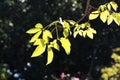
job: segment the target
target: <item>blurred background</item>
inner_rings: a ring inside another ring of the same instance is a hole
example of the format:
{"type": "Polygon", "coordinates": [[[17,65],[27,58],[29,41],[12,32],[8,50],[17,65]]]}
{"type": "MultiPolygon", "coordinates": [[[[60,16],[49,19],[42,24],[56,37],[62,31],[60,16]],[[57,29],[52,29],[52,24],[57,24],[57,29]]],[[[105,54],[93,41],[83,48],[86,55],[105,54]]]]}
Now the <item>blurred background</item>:
{"type": "MultiPolygon", "coordinates": [[[[99,19],[94,20],[96,21],[91,21],[92,27],[96,29],[97,33],[97,36],[96,34],[93,40],[92,40],[88,38],[84,38],[79,36],[75,39],[72,37],[69,38],[72,44],[72,50],[70,55],[68,57],[62,49],[59,53],[55,51],[55,56],[53,61],[50,65],[46,66],[45,67],[46,61],[46,56],[45,52],[42,56],[34,58],[30,57],[35,48],[30,44],[28,43],[31,36],[27,34],[26,33],[27,30],[33,27],[36,23],[40,22],[41,23],[45,26],[55,20],[59,19],[59,17],[62,17],[62,19],[69,19],[77,21],[81,16],[83,16],[86,3],[87,0],[0,0],[0,80],[70,80],[69,78],[65,79],[60,79],[61,72],[62,73],[66,74],[70,77],[78,77],[82,80],[101,80],[100,78],[101,72],[100,74],[100,69],[105,66],[110,66],[112,61],[110,57],[112,53],[112,49],[116,47],[120,47],[120,27],[119,27],[113,22],[110,26],[106,26],[108,25],[102,23],[99,19]]],[[[95,7],[99,7],[98,6],[107,2],[111,0],[91,0],[91,5],[95,7]]],[[[120,6],[120,0],[116,0],[116,3],[120,6]]],[[[87,21],[87,18],[85,18],[81,23],[87,21]]],[[[120,7],[119,7],[118,11],[120,11],[120,7]]]]}

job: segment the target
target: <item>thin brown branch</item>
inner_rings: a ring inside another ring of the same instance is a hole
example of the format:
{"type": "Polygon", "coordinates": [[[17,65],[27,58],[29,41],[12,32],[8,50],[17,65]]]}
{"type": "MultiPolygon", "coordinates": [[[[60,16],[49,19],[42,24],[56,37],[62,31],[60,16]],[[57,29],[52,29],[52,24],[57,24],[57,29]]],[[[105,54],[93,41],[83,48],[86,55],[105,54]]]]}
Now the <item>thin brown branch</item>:
{"type": "Polygon", "coordinates": [[[84,14],[74,25],[74,26],[83,20],[86,16],[88,12],[90,3],[90,0],[87,0],[86,7],[84,13],[84,14]]]}

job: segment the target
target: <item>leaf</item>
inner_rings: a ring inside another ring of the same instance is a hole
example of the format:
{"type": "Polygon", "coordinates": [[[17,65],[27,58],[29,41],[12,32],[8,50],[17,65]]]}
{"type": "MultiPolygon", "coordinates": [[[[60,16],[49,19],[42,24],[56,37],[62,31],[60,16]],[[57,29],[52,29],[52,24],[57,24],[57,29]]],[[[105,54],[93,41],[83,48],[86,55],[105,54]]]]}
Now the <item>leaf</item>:
{"type": "Polygon", "coordinates": [[[33,36],[29,42],[31,43],[36,41],[39,37],[42,32],[43,31],[40,31],[38,32],[33,36]]]}
{"type": "Polygon", "coordinates": [[[109,26],[112,22],[114,18],[113,15],[109,15],[108,18],[107,23],[109,26]]]}
{"type": "Polygon", "coordinates": [[[35,57],[39,56],[45,52],[46,47],[45,43],[44,45],[41,45],[37,46],[33,53],[31,57],[35,57]]]}
{"type": "Polygon", "coordinates": [[[77,34],[78,36],[79,31],[74,31],[73,37],[76,38],[77,34]]]}
{"type": "Polygon", "coordinates": [[[60,38],[60,43],[61,41],[62,46],[67,54],[68,56],[70,53],[71,49],[71,45],[70,41],[66,38],[62,38],[64,37],[60,38]]]}
{"type": "Polygon", "coordinates": [[[47,57],[47,61],[46,65],[50,64],[53,60],[54,55],[51,47],[50,48],[48,44],[47,55],[48,53],[47,57]]]}
{"type": "Polygon", "coordinates": [[[64,23],[63,28],[66,29],[70,30],[70,26],[68,22],[64,21],[64,23]]]}
{"type": "Polygon", "coordinates": [[[115,22],[119,27],[120,23],[120,13],[114,13],[113,16],[115,18],[113,18],[115,22]]]}
{"type": "Polygon", "coordinates": [[[57,45],[57,40],[54,40],[54,46],[53,46],[56,50],[60,51],[60,48],[58,44],[57,45]]]}
{"type": "Polygon", "coordinates": [[[83,37],[85,38],[87,33],[86,29],[84,32],[83,30],[83,37]]]}
{"type": "Polygon", "coordinates": [[[87,30],[87,36],[92,39],[93,39],[93,32],[92,34],[91,30],[87,30]]]}
{"type": "Polygon", "coordinates": [[[26,33],[31,34],[37,33],[37,32],[41,30],[42,29],[34,28],[33,28],[28,30],[27,29],[26,33]]]}
{"type": "Polygon", "coordinates": [[[82,36],[83,36],[83,30],[79,30],[79,35],[82,36]]]}
{"type": "Polygon", "coordinates": [[[108,4],[107,5],[108,10],[111,10],[111,6],[112,5],[108,4]]]}
{"type": "Polygon", "coordinates": [[[68,37],[69,35],[69,30],[68,29],[64,29],[63,32],[64,37],[68,37]]]}
{"type": "Polygon", "coordinates": [[[78,26],[78,24],[77,25],[75,21],[72,20],[68,20],[69,23],[73,26],[75,25],[75,26],[78,26]],[[76,25],[75,24],[76,24],[76,25]]]}
{"type": "Polygon", "coordinates": [[[113,1],[110,2],[110,3],[112,7],[115,11],[117,11],[118,5],[113,1]]]}
{"type": "Polygon", "coordinates": [[[97,9],[103,11],[104,11],[106,6],[107,5],[102,5],[97,9]]]}
{"type": "Polygon", "coordinates": [[[101,19],[103,23],[105,23],[109,14],[109,12],[110,11],[106,10],[100,13],[100,19],[101,19]]]}
{"type": "Polygon", "coordinates": [[[43,25],[41,23],[37,23],[35,26],[35,27],[41,29],[39,28],[43,28],[43,25]]]}
{"type": "Polygon", "coordinates": [[[91,20],[96,19],[99,15],[99,11],[93,11],[89,16],[89,20],[91,20]]]}
{"type": "Polygon", "coordinates": [[[47,43],[50,37],[51,38],[52,38],[52,34],[49,30],[45,30],[43,33],[42,37],[45,41],[47,43]]]}
{"type": "Polygon", "coordinates": [[[44,44],[44,40],[42,39],[37,39],[34,43],[33,45],[35,46],[36,45],[43,45],[44,44]]]}

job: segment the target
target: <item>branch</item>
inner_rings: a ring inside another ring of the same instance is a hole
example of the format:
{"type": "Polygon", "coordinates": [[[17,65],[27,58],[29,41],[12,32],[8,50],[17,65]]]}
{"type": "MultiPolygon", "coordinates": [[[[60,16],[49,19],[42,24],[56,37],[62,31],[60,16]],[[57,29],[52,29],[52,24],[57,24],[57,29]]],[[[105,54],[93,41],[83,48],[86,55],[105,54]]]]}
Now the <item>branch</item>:
{"type": "Polygon", "coordinates": [[[87,15],[90,3],[90,0],[87,0],[86,7],[84,12],[84,16],[83,14],[82,18],[79,19],[74,25],[74,26],[83,20],[86,16],[87,15]]]}

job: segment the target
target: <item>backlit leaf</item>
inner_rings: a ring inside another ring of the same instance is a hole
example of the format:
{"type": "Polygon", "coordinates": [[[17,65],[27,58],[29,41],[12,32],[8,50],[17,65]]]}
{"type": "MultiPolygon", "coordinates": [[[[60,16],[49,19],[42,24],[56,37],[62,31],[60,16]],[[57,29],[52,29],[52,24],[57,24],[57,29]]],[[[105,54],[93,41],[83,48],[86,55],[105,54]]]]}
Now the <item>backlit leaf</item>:
{"type": "Polygon", "coordinates": [[[44,44],[44,40],[42,39],[37,39],[34,43],[33,45],[43,45],[44,44]]]}
{"type": "Polygon", "coordinates": [[[69,40],[70,39],[65,38],[61,37],[63,38],[60,38],[60,43],[61,41],[62,46],[67,54],[68,56],[70,54],[71,48],[71,44],[69,40]]]}
{"type": "Polygon", "coordinates": [[[112,5],[108,4],[107,5],[108,10],[111,10],[111,6],[112,5]]]}
{"type": "Polygon", "coordinates": [[[68,22],[64,21],[64,23],[63,28],[66,29],[70,30],[70,26],[68,22]]]}
{"type": "Polygon", "coordinates": [[[114,18],[113,15],[109,15],[108,18],[107,23],[109,26],[112,22],[114,18]]]}
{"type": "Polygon", "coordinates": [[[69,30],[68,29],[64,29],[63,32],[64,37],[68,37],[69,35],[69,30]]]}
{"type": "Polygon", "coordinates": [[[79,35],[82,36],[83,36],[83,30],[79,30],[79,35]]]}
{"type": "Polygon", "coordinates": [[[74,34],[73,35],[75,39],[77,35],[78,35],[79,31],[74,31],[74,34]]]}
{"type": "Polygon", "coordinates": [[[53,47],[57,50],[60,51],[60,48],[57,42],[57,40],[55,40],[54,45],[53,47]]]}
{"type": "Polygon", "coordinates": [[[51,38],[52,38],[52,34],[49,30],[45,30],[44,32],[43,30],[43,34],[42,37],[45,41],[47,43],[50,37],[51,38]]]}
{"type": "Polygon", "coordinates": [[[45,43],[44,45],[41,45],[37,46],[33,53],[31,57],[35,57],[39,56],[45,52],[46,47],[45,43]]]}
{"type": "Polygon", "coordinates": [[[37,28],[43,28],[42,24],[40,23],[38,23],[34,26],[37,28]]]}
{"type": "Polygon", "coordinates": [[[36,41],[39,37],[42,32],[43,31],[40,31],[38,32],[33,36],[29,42],[31,43],[36,41]]]}
{"type": "Polygon", "coordinates": [[[47,55],[48,53],[47,57],[47,61],[46,65],[50,64],[53,60],[54,55],[51,47],[50,48],[48,44],[47,55]]]}
{"type": "Polygon", "coordinates": [[[92,34],[91,30],[87,30],[87,36],[92,39],[93,39],[93,32],[92,34]]]}
{"type": "Polygon", "coordinates": [[[101,19],[103,23],[105,23],[109,14],[109,12],[110,11],[106,10],[100,13],[100,19],[101,19]]]}
{"type": "Polygon", "coordinates": [[[117,11],[118,5],[113,1],[110,2],[110,3],[112,7],[115,11],[117,11]]]}
{"type": "Polygon", "coordinates": [[[42,29],[35,28],[34,28],[27,30],[26,34],[27,33],[30,34],[38,33],[37,32],[41,30],[42,29]]]}
{"type": "Polygon", "coordinates": [[[120,13],[114,13],[113,15],[115,23],[119,26],[120,24],[120,13]]]}
{"type": "Polygon", "coordinates": [[[86,29],[84,32],[83,30],[83,37],[85,38],[87,33],[86,29]]]}
{"type": "Polygon", "coordinates": [[[91,20],[96,19],[99,15],[99,11],[93,11],[89,16],[89,20],[91,20]]]}

